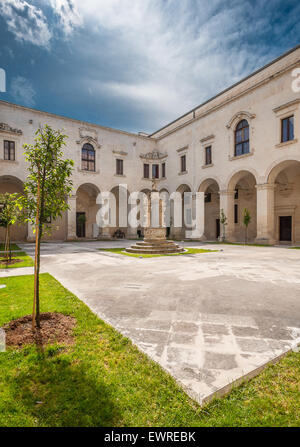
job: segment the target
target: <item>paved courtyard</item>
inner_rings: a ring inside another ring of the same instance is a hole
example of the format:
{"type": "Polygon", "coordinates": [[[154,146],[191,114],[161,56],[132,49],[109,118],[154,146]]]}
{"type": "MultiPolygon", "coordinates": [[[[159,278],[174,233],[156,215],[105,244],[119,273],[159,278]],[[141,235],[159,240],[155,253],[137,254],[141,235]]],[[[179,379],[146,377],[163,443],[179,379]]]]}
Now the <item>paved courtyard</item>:
{"type": "MultiPolygon", "coordinates": [[[[48,243],[42,245],[42,271],[49,272],[81,299],[98,315],[132,340],[135,344],[175,377],[191,396],[201,403],[234,381],[250,373],[295,346],[300,339],[300,250],[292,250],[285,247],[252,247],[206,244],[205,248],[218,249],[218,252],[183,256],[140,259],[107,252],[100,252],[98,248],[131,245],[128,241],[116,242],[66,243],[48,243]]],[[[27,252],[32,255],[34,249],[33,245],[23,245],[27,252]]],[[[185,246],[201,246],[196,243],[189,243],[185,246]]]]}

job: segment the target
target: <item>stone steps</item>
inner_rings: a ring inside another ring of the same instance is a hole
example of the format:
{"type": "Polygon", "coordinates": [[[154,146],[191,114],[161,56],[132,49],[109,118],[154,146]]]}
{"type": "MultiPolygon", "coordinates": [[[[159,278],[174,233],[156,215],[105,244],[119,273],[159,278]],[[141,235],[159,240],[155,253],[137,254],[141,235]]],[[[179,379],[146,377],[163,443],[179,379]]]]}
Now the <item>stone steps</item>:
{"type": "Polygon", "coordinates": [[[184,252],[184,249],[180,247],[164,248],[156,248],[158,249],[152,248],[143,248],[143,249],[136,246],[132,246],[132,247],[126,249],[125,251],[129,253],[140,254],[167,254],[180,253],[184,252]]]}
{"type": "Polygon", "coordinates": [[[184,248],[183,248],[171,241],[155,239],[149,239],[137,242],[136,245],[129,247],[125,251],[129,253],[140,254],[168,254],[179,253],[184,252],[184,248]]]}

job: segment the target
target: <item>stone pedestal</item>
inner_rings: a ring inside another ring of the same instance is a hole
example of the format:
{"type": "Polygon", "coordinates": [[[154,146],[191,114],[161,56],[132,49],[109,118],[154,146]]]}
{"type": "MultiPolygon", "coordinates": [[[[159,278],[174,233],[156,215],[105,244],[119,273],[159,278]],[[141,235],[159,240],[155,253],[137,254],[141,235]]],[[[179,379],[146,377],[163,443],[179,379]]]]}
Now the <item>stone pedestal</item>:
{"type": "Polygon", "coordinates": [[[166,228],[164,227],[163,216],[163,210],[161,200],[159,199],[159,195],[156,189],[152,190],[150,205],[148,211],[150,219],[149,220],[152,225],[144,230],[144,240],[135,244],[135,245],[125,249],[128,253],[143,254],[166,254],[179,253],[184,251],[184,249],[173,242],[166,239],[166,228]],[[151,201],[154,206],[151,208],[151,201]]]}

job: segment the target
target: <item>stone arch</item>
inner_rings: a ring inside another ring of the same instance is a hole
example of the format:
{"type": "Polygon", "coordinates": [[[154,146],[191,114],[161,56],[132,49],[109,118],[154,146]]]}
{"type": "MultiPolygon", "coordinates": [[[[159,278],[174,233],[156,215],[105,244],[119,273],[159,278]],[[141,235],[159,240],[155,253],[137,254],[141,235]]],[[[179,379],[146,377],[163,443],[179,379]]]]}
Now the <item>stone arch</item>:
{"type": "Polygon", "coordinates": [[[231,236],[232,240],[241,241],[241,242],[245,240],[245,227],[243,224],[243,212],[245,208],[250,211],[251,219],[247,233],[247,241],[254,241],[257,235],[257,194],[256,190],[257,180],[257,176],[254,170],[250,169],[243,169],[235,172],[228,181],[228,190],[232,191],[230,207],[232,207],[231,213],[233,222],[228,222],[232,229],[231,236]]]}
{"type": "Polygon", "coordinates": [[[300,243],[300,205],[299,201],[300,193],[300,160],[290,159],[285,159],[273,165],[269,170],[267,180],[274,193],[274,205],[270,212],[273,212],[273,219],[274,237],[275,241],[283,244],[300,243]]]}
{"type": "MultiPolygon", "coordinates": [[[[9,175],[0,176],[0,193],[17,193],[22,195],[24,191],[24,185],[22,180],[17,177],[9,175]]],[[[11,227],[11,241],[26,241],[28,233],[28,228],[27,224],[22,224],[20,225],[16,224],[11,227]]],[[[5,229],[0,226],[0,239],[3,243],[5,235],[5,229]]]]}
{"type": "Polygon", "coordinates": [[[294,157],[289,159],[285,157],[281,159],[276,161],[277,162],[272,163],[266,172],[265,177],[266,183],[273,184],[274,184],[276,178],[279,173],[283,170],[295,164],[300,163],[300,160],[295,159],[294,157]]]}
{"type": "Polygon", "coordinates": [[[252,114],[246,111],[239,111],[230,119],[226,126],[229,130],[231,128],[235,129],[235,128],[240,121],[244,119],[248,121],[249,125],[250,125],[251,120],[255,118],[257,116],[254,114],[252,114]]]}
{"type": "Polygon", "coordinates": [[[98,186],[92,183],[84,183],[77,187],[76,196],[76,233],[77,237],[83,237],[92,239],[97,237],[99,233],[99,229],[96,223],[96,216],[100,206],[96,203],[97,197],[100,192],[100,190],[98,186]]]}
{"type": "Polygon", "coordinates": [[[130,194],[129,190],[123,186],[118,184],[111,188],[110,192],[115,196],[116,204],[116,227],[111,227],[109,230],[111,236],[113,236],[115,232],[115,231],[119,230],[124,233],[126,237],[129,237],[128,216],[129,210],[130,212],[130,207],[128,203],[128,199],[130,194]],[[119,200],[120,188],[126,193],[127,197],[127,217],[126,226],[124,226],[126,222],[122,223],[121,218],[121,216],[119,206],[119,200]]]}
{"type": "Polygon", "coordinates": [[[203,239],[212,240],[217,240],[220,235],[220,189],[218,181],[214,178],[207,178],[201,182],[198,192],[203,192],[205,196],[204,211],[204,235],[203,239]]]}
{"type": "Polygon", "coordinates": [[[246,167],[248,168],[243,168],[237,169],[230,174],[227,178],[226,182],[227,188],[227,190],[235,190],[234,186],[239,180],[241,178],[248,174],[250,174],[254,177],[255,181],[255,183],[258,183],[258,175],[256,170],[252,168],[246,167]]]}
{"type": "Polygon", "coordinates": [[[182,239],[186,237],[186,232],[188,229],[186,225],[185,224],[185,217],[184,212],[185,214],[184,200],[183,200],[185,191],[186,192],[192,192],[192,187],[187,183],[182,183],[176,188],[176,192],[180,193],[182,197],[182,222],[181,227],[174,227],[174,202],[175,201],[171,200],[171,220],[171,225],[170,234],[176,239],[182,239]]]}

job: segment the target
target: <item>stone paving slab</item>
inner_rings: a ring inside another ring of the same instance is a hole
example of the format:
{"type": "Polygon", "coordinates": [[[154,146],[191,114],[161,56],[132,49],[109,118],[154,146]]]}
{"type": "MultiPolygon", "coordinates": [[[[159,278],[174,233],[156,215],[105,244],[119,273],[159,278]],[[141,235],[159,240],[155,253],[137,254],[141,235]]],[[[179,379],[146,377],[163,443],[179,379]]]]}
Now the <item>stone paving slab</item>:
{"type": "MultiPolygon", "coordinates": [[[[44,244],[42,248],[42,270],[49,272],[81,299],[100,317],[112,325],[164,368],[183,386],[189,395],[201,403],[220,390],[244,376],[251,373],[296,346],[300,339],[300,274],[299,269],[300,251],[283,248],[224,246],[220,252],[186,256],[140,259],[104,252],[98,252],[97,248],[110,246],[108,241],[84,244],[44,244]]],[[[23,245],[29,253],[32,247],[23,245]]],[[[124,241],[123,246],[127,246],[132,242],[124,241]]],[[[122,246],[120,241],[112,246],[122,246]]],[[[206,248],[221,248],[213,245],[206,248]]]]}

